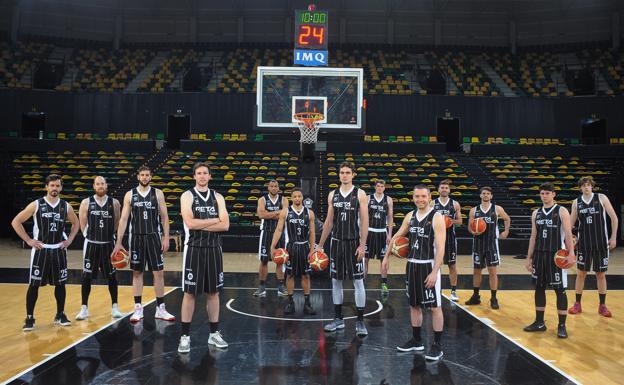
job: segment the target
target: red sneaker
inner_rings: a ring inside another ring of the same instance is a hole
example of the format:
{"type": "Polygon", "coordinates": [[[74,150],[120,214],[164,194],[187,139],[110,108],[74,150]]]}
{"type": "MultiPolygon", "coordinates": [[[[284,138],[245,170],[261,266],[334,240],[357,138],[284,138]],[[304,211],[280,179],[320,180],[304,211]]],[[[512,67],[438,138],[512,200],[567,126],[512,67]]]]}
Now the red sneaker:
{"type": "Polygon", "coordinates": [[[581,302],[575,302],[573,306],[568,309],[568,313],[571,314],[578,314],[582,312],[581,302]]]}
{"type": "Polygon", "coordinates": [[[608,308],[604,304],[600,304],[602,305],[599,305],[598,312],[599,314],[605,317],[612,317],[612,314],[608,308]]]}

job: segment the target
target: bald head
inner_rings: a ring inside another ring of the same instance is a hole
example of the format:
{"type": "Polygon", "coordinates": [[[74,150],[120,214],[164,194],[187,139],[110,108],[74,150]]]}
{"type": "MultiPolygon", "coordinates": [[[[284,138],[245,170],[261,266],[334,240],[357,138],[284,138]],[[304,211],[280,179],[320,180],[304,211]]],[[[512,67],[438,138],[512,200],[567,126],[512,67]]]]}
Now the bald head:
{"type": "Polygon", "coordinates": [[[107,193],[107,184],[106,179],[102,176],[97,176],[94,178],[93,187],[95,192],[98,197],[102,197],[106,195],[107,193]]]}

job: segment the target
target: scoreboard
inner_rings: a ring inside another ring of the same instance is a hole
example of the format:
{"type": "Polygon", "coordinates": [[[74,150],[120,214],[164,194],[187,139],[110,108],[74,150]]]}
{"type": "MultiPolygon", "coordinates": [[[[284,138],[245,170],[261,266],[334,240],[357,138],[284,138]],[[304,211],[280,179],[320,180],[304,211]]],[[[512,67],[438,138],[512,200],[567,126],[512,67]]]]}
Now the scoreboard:
{"type": "Polygon", "coordinates": [[[328,28],[328,12],[309,8],[308,10],[295,10],[295,40],[294,63],[308,66],[327,66],[328,28]]]}

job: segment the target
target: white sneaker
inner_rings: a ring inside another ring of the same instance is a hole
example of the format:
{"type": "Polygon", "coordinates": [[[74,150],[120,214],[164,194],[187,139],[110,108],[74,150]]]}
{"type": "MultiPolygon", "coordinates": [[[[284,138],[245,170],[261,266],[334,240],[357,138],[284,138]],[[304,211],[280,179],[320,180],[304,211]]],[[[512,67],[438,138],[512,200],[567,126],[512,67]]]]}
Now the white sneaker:
{"type": "Polygon", "coordinates": [[[161,319],[167,321],[175,321],[175,316],[167,312],[164,302],[158,306],[156,310],[155,317],[157,319],[161,319]]]}
{"type": "Polygon", "coordinates": [[[456,291],[451,291],[450,299],[454,302],[458,302],[459,301],[459,297],[457,295],[456,291]]]}
{"type": "Polygon", "coordinates": [[[178,352],[181,353],[186,353],[190,352],[190,336],[184,335],[180,336],[180,340],[178,348],[178,352]]]}
{"type": "Polygon", "coordinates": [[[123,314],[119,311],[118,306],[116,303],[112,305],[111,316],[116,319],[124,317],[123,316],[123,314]]]}
{"type": "Polygon", "coordinates": [[[209,345],[213,345],[218,348],[226,348],[228,347],[228,343],[222,338],[222,336],[219,331],[218,331],[214,333],[210,333],[209,337],[208,342],[209,345]]]}
{"type": "Polygon", "coordinates": [[[86,305],[82,305],[80,310],[76,316],[75,319],[78,320],[84,320],[88,318],[89,317],[89,313],[88,308],[86,305]]]}
{"type": "Polygon", "coordinates": [[[139,322],[139,321],[143,319],[144,315],[143,314],[143,308],[141,304],[136,303],[134,309],[134,311],[131,317],[130,318],[130,322],[133,323],[139,322]]]}

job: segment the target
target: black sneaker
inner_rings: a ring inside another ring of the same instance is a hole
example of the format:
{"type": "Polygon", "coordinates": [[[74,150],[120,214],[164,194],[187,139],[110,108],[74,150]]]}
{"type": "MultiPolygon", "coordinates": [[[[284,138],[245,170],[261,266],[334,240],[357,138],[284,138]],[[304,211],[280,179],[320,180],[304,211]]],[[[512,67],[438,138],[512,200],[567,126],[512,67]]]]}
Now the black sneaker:
{"type": "Polygon", "coordinates": [[[35,325],[35,319],[33,318],[27,317],[24,322],[23,328],[23,331],[31,331],[34,329],[35,325]]]}
{"type": "Polygon", "coordinates": [[[480,296],[478,295],[473,294],[468,301],[465,302],[466,305],[478,305],[481,303],[480,296]]]}
{"type": "Polygon", "coordinates": [[[284,307],[284,314],[293,314],[295,311],[295,306],[294,301],[288,301],[284,307]]]}
{"type": "Polygon", "coordinates": [[[401,346],[397,346],[397,350],[402,352],[417,351],[422,351],[424,350],[424,346],[421,341],[417,341],[412,337],[402,345],[401,346]]]}
{"type": "Polygon", "coordinates": [[[303,311],[305,315],[315,315],[316,313],[314,309],[313,309],[311,305],[306,303],[304,306],[303,311]]]}
{"type": "Polygon", "coordinates": [[[558,325],[557,336],[559,338],[568,338],[568,336],[565,324],[560,324],[558,325]]]}
{"type": "Polygon", "coordinates": [[[62,326],[67,326],[71,325],[71,321],[69,321],[65,314],[66,313],[59,313],[55,316],[54,323],[54,324],[62,326]]]}
{"type": "Polygon", "coordinates": [[[491,298],[490,303],[491,308],[495,310],[497,310],[499,309],[499,305],[497,299],[498,298],[491,298]]]}
{"type": "Polygon", "coordinates": [[[436,361],[440,359],[443,355],[443,353],[441,345],[437,343],[433,343],[430,348],[428,352],[425,355],[425,359],[431,361],[436,361]]]}
{"type": "Polygon", "coordinates": [[[542,332],[547,330],[547,328],[543,322],[534,321],[533,323],[525,327],[524,328],[523,330],[527,332],[542,332]]]}

